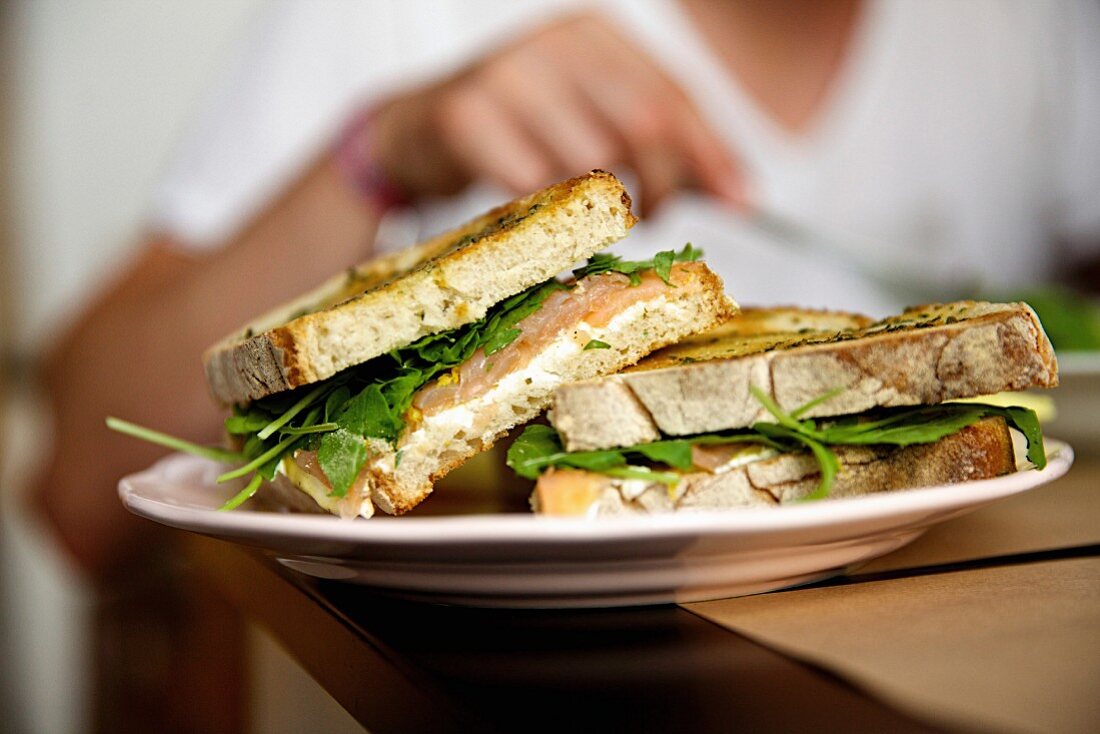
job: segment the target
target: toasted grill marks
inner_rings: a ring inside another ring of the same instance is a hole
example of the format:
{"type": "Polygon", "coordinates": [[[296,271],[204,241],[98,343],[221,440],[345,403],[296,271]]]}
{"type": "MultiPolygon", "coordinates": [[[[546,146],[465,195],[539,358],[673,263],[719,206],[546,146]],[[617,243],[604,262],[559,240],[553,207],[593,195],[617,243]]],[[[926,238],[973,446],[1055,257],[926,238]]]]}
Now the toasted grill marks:
{"type": "Polygon", "coordinates": [[[994,393],[1057,385],[1057,367],[1053,351],[1032,310],[1025,304],[996,304],[966,301],[952,304],[921,306],[867,327],[792,333],[767,331],[754,324],[747,334],[737,333],[738,318],[721,328],[717,340],[705,335],[654,355],[627,372],[589,384],[565,386],[556,393],[552,420],[568,450],[589,450],[630,445],[636,436],[683,435],[746,427],[768,415],[747,389],[751,384],[771,395],[784,410],[792,410],[839,387],[842,392],[804,415],[811,418],[862,412],[875,407],[911,406],[994,393]],[[600,405],[595,415],[582,414],[582,407],[600,405]],[[622,415],[615,423],[602,419],[603,415],[622,415]],[[626,395],[636,398],[642,409],[630,405],[626,395]]]}
{"type": "Polygon", "coordinates": [[[380,476],[372,491],[373,503],[384,512],[401,515],[429,496],[434,482],[478,452],[488,448],[515,426],[533,419],[547,407],[554,389],[564,383],[586,380],[598,375],[611,373],[637,361],[654,348],[666,345],[723,321],[736,306],[724,294],[723,283],[699,262],[677,268],[683,279],[676,288],[665,288],[650,299],[623,306],[622,318],[615,318],[585,334],[581,341],[594,338],[607,342],[612,348],[582,351],[576,333],[568,328],[561,330],[551,346],[540,351],[522,370],[533,379],[509,380],[458,406],[472,414],[473,423],[456,422],[443,411],[425,419],[422,425],[401,438],[402,459],[399,467],[380,476]],[[558,348],[571,343],[573,350],[558,348]]]}
{"type": "Polygon", "coordinates": [[[632,226],[637,222],[637,218],[632,211],[632,200],[627,191],[623,188],[620,198],[620,202],[623,208],[627,213],[629,224],[628,226],[632,226]]]}
{"type": "MultiPolygon", "coordinates": [[[[278,358],[278,363],[281,367],[280,373],[285,389],[291,389],[308,382],[298,359],[296,340],[286,329],[278,329],[273,331],[268,342],[270,352],[274,358],[278,358]]],[[[262,345],[265,340],[258,340],[262,345]]]]}
{"type": "Polygon", "coordinates": [[[211,393],[223,403],[241,403],[320,380],[432,333],[461,326],[481,318],[490,306],[535,284],[547,280],[623,237],[635,221],[621,183],[608,172],[594,171],[497,208],[467,224],[403,252],[379,258],[348,273],[340,274],[318,289],[261,318],[237,335],[211,348],[203,358],[211,393]]]}

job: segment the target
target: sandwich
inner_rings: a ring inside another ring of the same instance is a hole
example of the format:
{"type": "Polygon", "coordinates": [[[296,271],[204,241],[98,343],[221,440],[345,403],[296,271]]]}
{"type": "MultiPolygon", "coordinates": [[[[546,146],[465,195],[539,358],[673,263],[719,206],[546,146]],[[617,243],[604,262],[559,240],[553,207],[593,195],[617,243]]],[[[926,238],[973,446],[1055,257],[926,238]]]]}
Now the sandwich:
{"type": "Polygon", "coordinates": [[[711,331],[655,353],[621,373],[563,386],[554,393],[548,425],[529,425],[508,451],[508,464],[520,475],[537,481],[531,503],[543,514],[589,516],[765,506],[994,477],[1017,469],[1013,435],[1031,463],[1040,468],[1046,463],[1040,427],[1032,409],[973,401],[978,396],[1058,385],[1054,352],[1034,312],[1024,303],[963,302],[915,307],[878,322],[859,315],[790,309],[744,309],[740,315],[711,331]]]}
{"type": "Polygon", "coordinates": [[[209,349],[203,359],[210,393],[233,412],[224,424],[235,450],[204,449],[111,418],[111,426],[173,447],[240,464],[218,479],[248,481],[225,508],[235,507],[253,495],[266,480],[282,500],[300,509],[318,509],[348,517],[406,513],[430,495],[434,482],[545,409],[554,390],[564,384],[616,372],[653,351],[725,321],[737,308],[692,247],[660,253],[649,261],[625,261],[601,250],[626,235],[635,221],[629,196],[614,175],[596,170],[495,209],[457,229],[410,248],[351,269],[316,290],[260,318],[209,349]],[[568,281],[558,276],[579,264],[568,281]]]}

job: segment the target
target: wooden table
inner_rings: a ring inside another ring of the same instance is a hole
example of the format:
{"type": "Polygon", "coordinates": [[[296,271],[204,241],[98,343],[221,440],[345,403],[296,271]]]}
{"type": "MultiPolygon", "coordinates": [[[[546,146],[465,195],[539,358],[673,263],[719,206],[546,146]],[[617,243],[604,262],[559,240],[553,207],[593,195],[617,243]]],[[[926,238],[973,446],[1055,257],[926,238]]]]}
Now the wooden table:
{"type": "Polygon", "coordinates": [[[926,727],[869,698],[837,678],[770,651],[674,605],[627,609],[571,611],[515,611],[471,609],[403,602],[377,596],[360,587],[309,578],[284,569],[259,553],[217,541],[195,538],[187,550],[222,593],[248,617],[266,627],[325,689],[371,732],[473,730],[729,731],[739,729],[846,731],[858,730],[929,731],[926,727]]]}
{"type": "MultiPolygon", "coordinates": [[[[286,569],[259,551],[197,536],[188,536],[184,551],[191,567],[243,616],[265,627],[346,710],[371,731],[520,730],[730,731],[740,729],[842,731],[931,731],[938,717],[901,712],[831,672],[782,655],[685,608],[672,605],[643,608],[575,611],[515,611],[470,609],[404,602],[373,594],[366,588],[307,577],[286,569]]],[[[1081,509],[1068,511],[1065,499],[1100,492],[1100,459],[1086,457],[1044,494],[1028,493],[937,527],[911,547],[871,565],[862,573],[823,583],[818,588],[867,585],[914,576],[988,569],[1100,555],[1100,516],[1081,517],[1081,509]],[[999,531],[1006,539],[987,537],[983,548],[945,541],[953,534],[974,535],[978,527],[986,537],[999,531]],[[1012,531],[1013,513],[1035,518],[1022,536],[1012,531]]]]}

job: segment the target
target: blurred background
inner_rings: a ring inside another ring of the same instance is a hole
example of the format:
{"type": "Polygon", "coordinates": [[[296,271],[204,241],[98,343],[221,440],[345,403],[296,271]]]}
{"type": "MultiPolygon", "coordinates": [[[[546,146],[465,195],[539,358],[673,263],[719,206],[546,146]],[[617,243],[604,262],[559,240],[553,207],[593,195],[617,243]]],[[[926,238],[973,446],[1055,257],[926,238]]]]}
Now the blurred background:
{"type": "MultiPolygon", "coordinates": [[[[103,599],[19,501],[50,433],[27,371],[35,355],[56,336],[139,244],[138,233],[147,215],[150,191],[201,96],[262,4],[261,0],[207,0],[151,3],[140,0],[14,0],[0,4],[0,100],[0,305],[0,398],[4,409],[0,435],[0,732],[82,732],[95,730],[94,692],[97,686],[96,640],[103,630],[97,612],[103,599]]],[[[307,731],[320,724],[337,732],[361,729],[258,630],[248,630],[253,681],[249,725],[252,731],[307,731]]]]}
{"type": "Polygon", "coordinates": [[[0,730],[18,732],[120,731],[126,704],[145,708],[130,728],[159,717],[185,651],[179,638],[179,608],[226,622],[206,639],[230,661],[243,654],[246,670],[226,673],[234,703],[210,716],[228,731],[355,730],[355,725],[281,650],[211,599],[152,592],[173,572],[158,566],[124,591],[77,562],[82,512],[93,536],[100,520],[83,505],[82,476],[95,488],[95,502],[116,504],[113,481],[156,455],[103,439],[102,418],[131,381],[133,402],[117,409],[196,439],[218,432],[212,405],[184,419],[180,405],[201,402],[200,347],[241,320],[378,249],[398,246],[454,224],[511,194],[600,165],[622,174],[646,218],[620,250],[641,256],[691,241],[705,249],[738,301],[861,310],[880,316],[915,300],[972,296],[1028,299],[1039,308],[1063,359],[1068,407],[1051,433],[1097,444],[1100,328],[1095,296],[1100,287],[1100,55],[1096,2],[780,2],[777,18],[744,16],[757,32],[738,47],[760,49],[746,61],[701,31],[729,21],[721,11],[756,3],[595,2],[619,23],[556,20],[585,2],[483,3],[476,12],[443,2],[320,3],[252,0],[10,0],[0,4],[0,672],[0,730]],[[558,63],[625,74],[629,82],[587,91],[589,106],[613,99],[636,111],[611,138],[586,147],[557,101],[533,116],[532,75],[558,63]],[[124,322],[84,315],[104,293],[142,293],[150,307],[170,303],[173,281],[197,282],[206,266],[220,281],[219,299],[188,307],[164,324],[150,308],[149,330],[179,332],[179,353],[136,336],[120,367],[95,361],[98,339],[127,338],[124,322]],[[346,172],[347,157],[329,156],[334,144],[358,143],[363,130],[374,135],[363,145],[407,164],[397,170],[346,172]],[[534,128],[540,115],[556,126],[529,147],[502,118],[463,117],[465,109],[509,108],[534,128]],[[42,465],[51,466],[48,503],[70,528],[67,549],[29,499],[42,465]],[[640,114],[690,109],[690,123],[659,121],[641,144],[628,139],[640,114]],[[172,409],[160,406],[163,365],[173,362],[189,380],[172,409]],[[411,142],[401,137],[441,102],[454,123],[411,142]],[[784,66],[785,42],[808,50],[817,76],[784,66]],[[362,100],[385,103],[365,128],[354,127],[362,100]],[[83,433],[71,402],[88,400],[83,433]],[[85,359],[101,390],[78,379],[85,359]],[[285,277],[265,292],[247,283],[285,277]],[[623,89],[636,90],[643,102],[615,96],[623,89]],[[39,363],[52,360],[51,377],[43,381],[39,363]],[[219,250],[248,264],[219,263],[219,250]]]}

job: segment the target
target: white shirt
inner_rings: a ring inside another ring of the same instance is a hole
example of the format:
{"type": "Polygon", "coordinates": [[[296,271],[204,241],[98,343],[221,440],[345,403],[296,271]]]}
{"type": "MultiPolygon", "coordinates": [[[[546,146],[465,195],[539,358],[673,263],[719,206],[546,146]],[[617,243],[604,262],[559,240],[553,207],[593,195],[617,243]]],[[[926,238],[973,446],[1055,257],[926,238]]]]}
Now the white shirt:
{"type": "MultiPolygon", "coordinates": [[[[1100,240],[1100,3],[1018,0],[877,0],[865,4],[856,37],[838,79],[808,132],[795,135],[778,126],[731,77],[674,0],[606,0],[594,2],[677,80],[743,163],[755,199],[764,211],[802,229],[811,248],[794,247],[701,196],[684,195],[669,203],[657,218],[639,224],[616,251],[631,257],[692,243],[703,249],[737,301],[756,304],[785,303],[885,314],[921,297],[1000,294],[1050,276],[1068,257],[1093,253],[1100,240]]],[[[358,104],[447,73],[527,28],[581,3],[419,0],[354,4],[284,0],[268,10],[211,97],[154,196],[153,221],[196,247],[221,243],[244,224],[318,152],[358,104]]],[[[507,196],[481,186],[454,200],[428,203],[396,229],[405,240],[448,229],[507,196]]]]}

